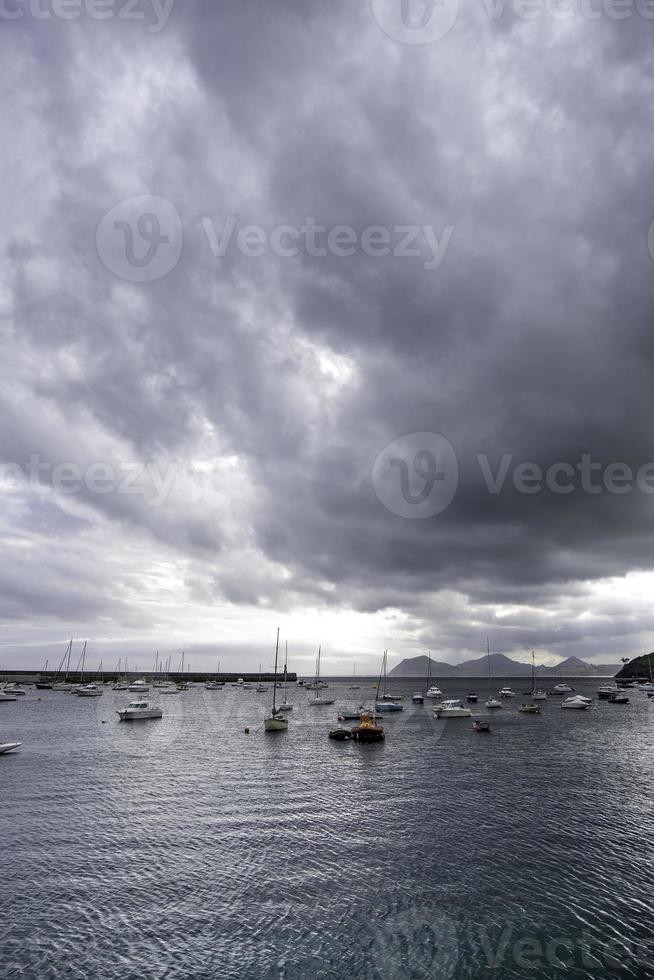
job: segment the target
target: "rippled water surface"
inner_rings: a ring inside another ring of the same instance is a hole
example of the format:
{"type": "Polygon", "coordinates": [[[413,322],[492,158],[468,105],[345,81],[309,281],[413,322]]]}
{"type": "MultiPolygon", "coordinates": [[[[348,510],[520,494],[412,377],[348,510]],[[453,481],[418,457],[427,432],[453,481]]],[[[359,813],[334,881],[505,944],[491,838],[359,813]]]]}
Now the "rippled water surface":
{"type": "MultiPolygon", "coordinates": [[[[538,717],[517,714],[518,699],[493,716],[491,735],[474,734],[469,719],[432,722],[430,706],[411,705],[412,682],[394,685],[408,695],[403,714],[385,717],[386,742],[367,746],[329,741],[326,732],[335,725],[335,708],[308,708],[306,691],[293,688],[294,708],[287,733],[265,735],[260,724],[272,696],[230,687],[161,697],[163,720],[120,724],[114,712],[129,696],[107,690],[101,699],[78,699],[64,693],[33,690],[17,703],[0,704],[0,741],[22,740],[18,753],[0,757],[1,871],[0,976],[37,978],[395,978],[654,977],[652,758],[654,746],[654,706],[637,690],[626,707],[601,702],[589,712],[564,711],[553,697],[538,717]]],[[[440,684],[454,698],[476,687],[483,700],[484,682],[448,681],[440,684]]],[[[339,705],[357,697],[343,682],[329,686],[339,705]]],[[[593,693],[599,681],[572,681],[582,693],[593,693]]],[[[371,695],[371,681],[361,680],[361,697],[371,695]]],[[[529,686],[524,680],[512,682],[518,693],[529,686]]]]}

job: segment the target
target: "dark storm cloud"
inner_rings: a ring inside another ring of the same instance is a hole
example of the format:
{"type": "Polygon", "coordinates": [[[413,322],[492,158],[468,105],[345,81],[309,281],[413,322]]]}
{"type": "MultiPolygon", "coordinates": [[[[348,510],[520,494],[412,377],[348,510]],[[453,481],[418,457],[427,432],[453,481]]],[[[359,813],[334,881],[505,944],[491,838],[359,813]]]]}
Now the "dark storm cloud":
{"type": "MultiPolygon", "coordinates": [[[[94,458],[174,465],[181,475],[160,507],[120,493],[80,495],[66,511],[71,519],[114,528],[119,551],[133,533],[182,566],[190,589],[235,603],[291,610],[295,604],[404,611],[408,644],[438,646],[453,658],[481,646],[489,628],[505,648],[582,646],[588,653],[610,653],[611,638],[652,628],[648,613],[617,608],[607,622],[586,582],[651,568],[653,496],[643,493],[518,493],[511,481],[515,464],[578,463],[584,453],[603,464],[626,462],[635,469],[654,459],[651,331],[654,272],[646,237],[654,212],[649,80],[642,34],[652,37],[651,21],[522,20],[509,12],[497,20],[464,3],[448,36],[424,47],[399,44],[382,31],[368,4],[178,3],[159,35],[127,22],[11,23],[4,37],[11,89],[5,145],[4,319],[4,459],[22,461],[33,451],[87,465],[94,458]],[[367,227],[425,226],[446,246],[436,269],[424,266],[435,255],[422,234],[418,257],[351,255],[246,256],[232,238],[223,258],[212,254],[207,221],[219,237],[229,216],[270,233],[280,224],[367,227]],[[94,246],[97,223],[120,200],[139,194],[162,194],[176,206],[184,227],[184,250],[175,268],[154,283],[124,283],[103,264],[94,246]],[[384,445],[412,431],[443,433],[460,463],[458,492],[447,511],[426,520],[408,520],[383,508],[370,475],[384,445]],[[500,493],[490,493],[477,457],[482,455],[494,473],[506,454],[512,467],[500,493]],[[500,606],[520,609],[513,622],[495,615],[500,606]],[[570,625],[585,607],[592,615],[586,626],[570,625]]],[[[57,606],[59,583],[50,577],[32,607],[57,606]]],[[[84,551],[84,532],[70,528],[70,545],[84,551]]]]}

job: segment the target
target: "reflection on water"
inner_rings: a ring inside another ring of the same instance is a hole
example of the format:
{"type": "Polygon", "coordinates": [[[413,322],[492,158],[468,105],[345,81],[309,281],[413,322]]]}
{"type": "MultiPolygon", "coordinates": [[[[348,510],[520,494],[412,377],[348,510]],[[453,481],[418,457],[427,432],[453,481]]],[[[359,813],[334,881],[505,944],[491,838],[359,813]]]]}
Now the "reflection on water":
{"type": "MultiPolygon", "coordinates": [[[[35,978],[380,978],[542,978],[653,977],[654,920],[651,914],[651,847],[654,825],[650,796],[654,709],[638,691],[625,708],[601,703],[589,712],[564,712],[555,698],[545,703],[541,717],[517,714],[517,699],[492,718],[491,735],[475,734],[468,720],[433,721],[430,707],[410,704],[415,682],[405,683],[405,712],[385,717],[386,743],[363,746],[329,741],[325,734],[335,723],[335,708],[308,708],[306,691],[292,689],[295,706],[287,733],[266,736],[261,725],[270,695],[229,688],[209,692],[200,687],[161,701],[165,714],[161,722],[119,723],[114,712],[129,696],[107,691],[101,699],[73,699],[65,693],[32,691],[20,702],[0,706],[2,737],[25,743],[14,756],[0,757],[0,829],[3,845],[0,896],[5,913],[0,924],[0,976],[35,978]]],[[[475,684],[469,680],[441,682],[445,694],[460,698],[475,684]]],[[[353,700],[346,683],[331,685],[338,704],[353,700]]],[[[574,681],[579,691],[594,693],[596,681],[574,681]]],[[[370,682],[361,680],[360,697],[371,696],[370,682]]]]}

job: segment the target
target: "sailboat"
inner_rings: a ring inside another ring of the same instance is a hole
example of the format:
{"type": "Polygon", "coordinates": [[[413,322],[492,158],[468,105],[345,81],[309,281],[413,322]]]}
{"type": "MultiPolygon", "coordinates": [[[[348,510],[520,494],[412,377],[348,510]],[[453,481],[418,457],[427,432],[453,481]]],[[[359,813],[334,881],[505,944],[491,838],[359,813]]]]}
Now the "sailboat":
{"type": "Polygon", "coordinates": [[[286,642],[285,651],[284,678],[284,701],[278,706],[278,710],[282,712],[287,712],[293,710],[293,704],[288,702],[287,697],[287,663],[288,655],[287,644],[286,642]]]}
{"type": "MultiPolygon", "coordinates": [[[[348,689],[351,690],[359,690],[359,685],[356,683],[352,683],[349,687],[348,689]]],[[[356,680],[356,663],[354,663],[353,666],[353,680],[356,680]]]]}
{"type": "Polygon", "coordinates": [[[547,700],[547,693],[544,691],[536,689],[535,666],[534,651],[532,651],[532,701],[547,700]]]}
{"type": "Polygon", "coordinates": [[[262,683],[261,676],[261,663],[259,666],[259,674],[258,683],[256,689],[255,689],[257,693],[261,693],[266,692],[268,688],[262,683]]]}
{"type": "Polygon", "coordinates": [[[428,666],[427,689],[425,697],[432,699],[442,698],[442,691],[435,685],[431,685],[431,660],[430,653],[428,653],[428,666]]]}
{"type": "Polygon", "coordinates": [[[71,638],[63,658],[57,670],[53,683],[52,689],[56,691],[70,691],[72,687],[72,683],[69,682],[68,677],[70,669],[70,661],[72,650],[73,639],[71,638]],[[58,679],[63,668],[64,662],[66,665],[63,680],[58,679]]]}
{"type": "Polygon", "coordinates": [[[205,690],[216,690],[224,688],[224,682],[219,681],[220,671],[220,660],[218,663],[218,669],[216,674],[214,680],[208,680],[205,684],[205,690]]]}
{"type": "Polygon", "coordinates": [[[488,678],[488,698],[485,703],[486,709],[498,709],[502,708],[502,703],[498,700],[492,697],[491,692],[491,673],[490,654],[489,641],[487,637],[487,656],[488,678]]]}
{"type": "Polygon", "coordinates": [[[53,685],[53,681],[48,679],[47,675],[48,665],[48,661],[46,658],[45,664],[43,670],[39,676],[39,679],[35,681],[35,687],[38,689],[52,689],[53,685]]]}
{"type": "Polygon", "coordinates": [[[275,655],[273,698],[271,715],[264,720],[264,727],[267,732],[287,731],[288,727],[288,720],[280,714],[280,712],[276,705],[277,675],[278,656],[279,646],[279,626],[277,632],[275,655]]]}
{"type": "Polygon", "coordinates": [[[112,687],[112,691],[127,691],[129,686],[129,681],[127,677],[128,664],[127,663],[127,658],[125,658],[125,668],[124,673],[121,672],[122,668],[122,656],[118,662],[116,674],[116,680],[112,687]]]}
{"type": "Polygon", "coordinates": [[[386,690],[387,651],[384,651],[378,686],[378,700],[374,708],[380,712],[386,712],[403,711],[403,706],[397,702],[397,699],[387,693],[386,690]],[[379,695],[380,689],[382,693],[379,695]]]}
{"type": "MultiPolygon", "coordinates": [[[[318,693],[313,697],[309,698],[308,703],[311,706],[326,706],[334,704],[334,700],[327,697],[323,697],[318,693]]],[[[319,646],[317,661],[316,678],[314,688],[317,691],[326,686],[320,679],[321,646],[319,646]]]]}

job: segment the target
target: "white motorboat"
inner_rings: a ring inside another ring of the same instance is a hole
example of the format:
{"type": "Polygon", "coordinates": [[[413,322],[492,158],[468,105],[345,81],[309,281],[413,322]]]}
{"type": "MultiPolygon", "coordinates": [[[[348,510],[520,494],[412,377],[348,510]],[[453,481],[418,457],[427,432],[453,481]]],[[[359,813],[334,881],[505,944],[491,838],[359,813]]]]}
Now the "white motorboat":
{"type": "Polygon", "coordinates": [[[149,701],[144,699],[136,699],[128,703],[127,707],[117,711],[120,720],[125,721],[156,719],[162,718],[163,714],[162,708],[150,705],[149,701]]]}
{"type": "Polygon", "coordinates": [[[103,690],[94,684],[90,684],[79,688],[71,693],[72,693],[78,697],[98,697],[103,695],[103,690]]]}
{"type": "Polygon", "coordinates": [[[574,689],[565,683],[557,683],[552,689],[551,693],[555,695],[559,695],[573,693],[574,689]]]}
{"type": "Polygon", "coordinates": [[[606,700],[610,699],[615,694],[619,693],[620,689],[617,685],[606,684],[597,689],[596,693],[599,699],[606,700]]]}
{"type": "Polygon", "coordinates": [[[179,693],[181,689],[175,685],[171,684],[163,688],[158,688],[158,693],[164,695],[171,695],[179,693]]]}
{"type": "Polygon", "coordinates": [[[425,693],[425,697],[429,699],[435,699],[442,698],[442,690],[435,685],[431,685],[425,693]]]}
{"type": "Polygon", "coordinates": [[[219,682],[213,681],[207,681],[205,684],[205,690],[219,690],[223,688],[224,684],[219,682]]]}
{"type": "Polygon", "coordinates": [[[274,672],[273,695],[271,711],[271,715],[264,719],[264,727],[266,732],[278,732],[288,730],[288,719],[283,716],[276,704],[277,676],[277,671],[279,647],[279,628],[278,626],[276,639],[274,672]]]}
{"type": "Polygon", "coordinates": [[[412,703],[421,705],[424,704],[424,695],[420,692],[415,692],[412,696],[412,703]]]}
{"type": "Polygon", "coordinates": [[[461,700],[457,699],[450,699],[444,701],[440,704],[433,707],[433,713],[438,719],[445,718],[472,717],[472,711],[470,708],[463,706],[461,700]]]}
{"type": "Polygon", "coordinates": [[[18,696],[23,696],[27,694],[27,691],[15,682],[9,682],[1,686],[2,690],[6,693],[18,696]]]}
{"type": "Polygon", "coordinates": [[[128,686],[127,690],[134,693],[147,694],[149,691],[149,686],[145,679],[141,679],[135,681],[128,686]]]}
{"type": "Polygon", "coordinates": [[[4,691],[0,690],[0,702],[16,702],[18,699],[15,694],[9,694],[4,691]]]}
{"type": "Polygon", "coordinates": [[[516,696],[512,689],[508,687],[503,687],[499,693],[500,698],[512,698],[516,696]]]}
{"type": "Polygon", "coordinates": [[[486,700],[485,705],[486,709],[500,709],[503,707],[502,703],[498,700],[491,697],[486,700]]]}
{"type": "Polygon", "coordinates": [[[6,743],[0,743],[0,754],[5,754],[19,747],[23,743],[19,742],[8,742],[6,743]]]}
{"type": "Polygon", "coordinates": [[[584,710],[588,709],[592,701],[591,699],[577,695],[572,697],[566,698],[561,702],[561,707],[565,709],[571,709],[584,710]]]}

